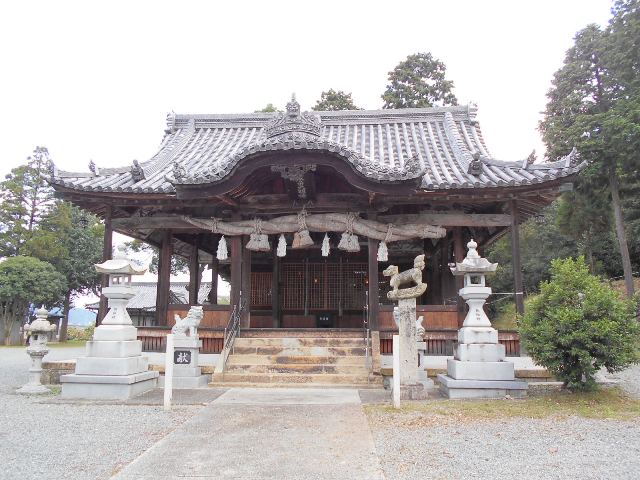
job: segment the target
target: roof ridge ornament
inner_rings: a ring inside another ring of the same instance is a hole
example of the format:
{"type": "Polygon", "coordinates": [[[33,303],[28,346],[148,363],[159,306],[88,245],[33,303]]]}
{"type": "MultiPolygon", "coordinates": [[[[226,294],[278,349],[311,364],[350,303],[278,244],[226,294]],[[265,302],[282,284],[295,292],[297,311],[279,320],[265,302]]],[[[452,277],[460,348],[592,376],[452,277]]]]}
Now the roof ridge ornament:
{"type": "Polygon", "coordinates": [[[322,123],[319,115],[311,112],[301,112],[299,104],[293,93],[291,101],[287,103],[285,112],[279,114],[265,125],[264,130],[267,139],[287,134],[293,134],[301,140],[305,140],[320,137],[322,130],[322,123]]]}
{"type": "Polygon", "coordinates": [[[467,173],[477,176],[482,173],[482,161],[480,152],[474,151],[472,155],[473,160],[469,164],[467,173]]]}
{"type": "Polygon", "coordinates": [[[166,122],[167,128],[165,129],[165,133],[167,134],[171,133],[175,133],[176,129],[176,114],[173,110],[167,114],[166,117],[166,122]]]}
{"type": "Polygon", "coordinates": [[[145,178],[145,173],[143,169],[140,165],[138,161],[139,160],[134,159],[130,171],[134,182],[138,182],[144,180],[145,178]]]}
{"type": "Polygon", "coordinates": [[[92,160],[90,160],[88,166],[88,167],[90,171],[94,176],[98,176],[99,174],[99,169],[95,162],[92,160]]]}

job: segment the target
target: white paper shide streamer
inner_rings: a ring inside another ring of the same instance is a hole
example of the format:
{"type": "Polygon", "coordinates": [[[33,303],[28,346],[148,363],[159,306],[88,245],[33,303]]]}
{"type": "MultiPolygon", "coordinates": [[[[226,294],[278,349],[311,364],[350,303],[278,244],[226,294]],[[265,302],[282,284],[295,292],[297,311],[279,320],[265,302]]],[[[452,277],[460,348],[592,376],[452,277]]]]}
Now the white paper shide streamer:
{"type": "Polygon", "coordinates": [[[277,256],[280,257],[284,257],[286,254],[286,246],[287,248],[286,240],[284,234],[280,234],[278,243],[277,248],[277,256]]]}
{"type": "Polygon", "coordinates": [[[226,260],[228,257],[228,253],[226,240],[224,236],[221,236],[220,240],[219,241],[217,250],[217,254],[216,256],[218,260],[226,260]]]}
{"type": "Polygon", "coordinates": [[[388,261],[388,250],[387,243],[391,238],[392,234],[393,224],[388,224],[387,232],[383,241],[381,241],[378,247],[377,260],[380,262],[384,262],[388,261]]]}
{"type": "Polygon", "coordinates": [[[330,248],[330,246],[328,234],[325,233],[324,238],[322,244],[321,252],[323,257],[325,257],[329,256],[330,248]]]}

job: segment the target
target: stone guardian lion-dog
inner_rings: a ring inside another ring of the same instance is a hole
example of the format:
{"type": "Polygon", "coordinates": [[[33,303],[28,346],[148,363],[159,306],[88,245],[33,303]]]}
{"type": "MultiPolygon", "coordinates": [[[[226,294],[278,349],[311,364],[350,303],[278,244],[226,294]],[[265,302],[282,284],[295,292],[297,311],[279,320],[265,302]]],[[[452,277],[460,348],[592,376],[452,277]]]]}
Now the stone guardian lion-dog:
{"type": "Polygon", "coordinates": [[[426,290],[427,286],[422,280],[422,272],[425,267],[425,254],[417,256],[414,260],[414,268],[410,269],[406,271],[400,272],[397,266],[391,265],[382,272],[384,276],[390,277],[390,285],[393,289],[387,295],[389,299],[394,300],[405,298],[415,298],[421,295],[426,290]],[[400,289],[400,287],[409,284],[414,286],[400,289]]]}

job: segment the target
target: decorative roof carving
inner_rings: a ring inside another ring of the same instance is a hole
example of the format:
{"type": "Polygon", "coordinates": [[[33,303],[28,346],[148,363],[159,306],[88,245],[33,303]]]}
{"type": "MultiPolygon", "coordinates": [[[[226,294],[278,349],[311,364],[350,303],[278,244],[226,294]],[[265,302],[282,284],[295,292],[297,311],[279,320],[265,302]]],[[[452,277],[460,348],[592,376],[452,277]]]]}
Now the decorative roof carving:
{"type": "Polygon", "coordinates": [[[165,134],[174,133],[176,130],[176,116],[175,112],[172,111],[166,115],[166,123],[167,127],[165,130],[165,134]]]}
{"type": "Polygon", "coordinates": [[[322,124],[319,115],[309,112],[300,112],[300,106],[293,95],[291,100],[286,107],[286,111],[280,114],[266,124],[264,128],[264,132],[267,138],[270,138],[290,133],[296,133],[306,135],[310,137],[320,137],[322,130],[322,124]]]}
{"type": "Polygon", "coordinates": [[[96,176],[99,175],[99,169],[93,160],[90,160],[88,167],[91,173],[96,176]]]}
{"type": "Polygon", "coordinates": [[[133,164],[131,167],[131,174],[134,181],[137,182],[141,181],[145,179],[145,175],[144,171],[137,160],[133,159],[133,164]]]}
{"type": "Polygon", "coordinates": [[[176,161],[174,161],[173,166],[173,175],[176,181],[179,181],[186,177],[186,170],[183,165],[176,161]]]}
{"type": "Polygon", "coordinates": [[[468,173],[476,176],[482,174],[482,162],[480,153],[476,151],[472,155],[473,160],[469,164],[467,172],[468,173]]]}
{"type": "Polygon", "coordinates": [[[316,170],[316,165],[310,164],[312,165],[293,165],[295,166],[277,165],[271,166],[271,171],[279,173],[282,178],[296,183],[299,199],[306,199],[306,189],[304,183],[304,177],[307,172],[316,170]]]}

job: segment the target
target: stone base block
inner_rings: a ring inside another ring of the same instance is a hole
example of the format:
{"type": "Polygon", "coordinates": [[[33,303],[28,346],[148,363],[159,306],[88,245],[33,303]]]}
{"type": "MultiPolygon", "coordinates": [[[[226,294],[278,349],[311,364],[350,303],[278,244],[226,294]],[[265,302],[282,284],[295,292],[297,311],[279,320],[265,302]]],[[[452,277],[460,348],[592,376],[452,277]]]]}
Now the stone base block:
{"type": "Polygon", "coordinates": [[[458,344],[476,344],[480,343],[491,344],[498,344],[498,331],[491,327],[463,327],[458,332],[458,344]]]}
{"type": "Polygon", "coordinates": [[[86,349],[87,357],[100,357],[115,358],[140,356],[142,352],[142,342],[138,340],[127,340],[125,341],[88,341],[86,344],[86,349]]]}
{"type": "Polygon", "coordinates": [[[463,361],[452,359],[447,359],[447,373],[451,378],[459,380],[496,380],[500,381],[504,380],[509,381],[515,379],[515,371],[513,363],[504,361],[498,362],[481,362],[463,361]]]}
{"type": "Polygon", "coordinates": [[[454,358],[461,361],[486,362],[499,362],[504,360],[506,356],[505,345],[497,344],[479,343],[481,344],[458,344],[455,353],[454,358]]]}
{"type": "Polygon", "coordinates": [[[139,356],[137,357],[115,358],[87,357],[79,357],[76,361],[76,368],[75,373],[79,375],[93,375],[106,376],[131,375],[145,372],[148,368],[148,361],[145,357],[139,356]]]}
{"type": "Polygon", "coordinates": [[[201,375],[202,371],[201,367],[177,365],[174,365],[173,370],[173,377],[195,377],[201,375]]]}
{"type": "MultiPolygon", "coordinates": [[[[174,377],[172,381],[172,389],[184,389],[203,388],[208,386],[208,384],[211,380],[211,375],[204,374],[194,377],[174,377]]],[[[165,382],[165,376],[160,376],[158,379],[158,387],[164,388],[165,382]]]]}
{"type": "Polygon", "coordinates": [[[202,342],[198,336],[191,337],[187,336],[178,336],[174,334],[174,348],[178,349],[185,348],[193,348],[197,349],[201,348],[202,342]]]}
{"type": "Polygon", "coordinates": [[[419,383],[411,385],[401,385],[400,390],[400,396],[401,400],[422,400],[427,399],[428,395],[426,390],[423,384],[419,383]]]}
{"type": "Polygon", "coordinates": [[[82,375],[74,374],[61,376],[62,387],[61,398],[76,399],[103,400],[125,400],[141,394],[156,387],[159,373],[154,371],[147,371],[138,374],[117,376],[105,375],[82,375]]]}
{"type": "Polygon", "coordinates": [[[457,380],[443,374],[438,374],[437,379],[441,393],[451,399],[458,399],[503,398],[507,395],[516,398],[526,397],[528,385],[525,381],[501,381],[461,380],[457,380]]]}
{"type": "Polygon", "coordinates": [[[137,329],[132,325],[101,325],[94,330],[93,341],[99,341],[103,340],[112,341],[120,341],[137,340],[137,329]]]}

